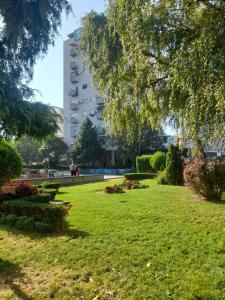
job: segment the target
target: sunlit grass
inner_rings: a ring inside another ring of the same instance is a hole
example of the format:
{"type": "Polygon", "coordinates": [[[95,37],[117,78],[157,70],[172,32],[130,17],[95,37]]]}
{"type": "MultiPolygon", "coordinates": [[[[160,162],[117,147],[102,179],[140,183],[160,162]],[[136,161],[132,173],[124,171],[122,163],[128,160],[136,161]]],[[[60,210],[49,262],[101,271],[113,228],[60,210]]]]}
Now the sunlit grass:
{"type": "Polygon", "coordinates": [[[225,205],[200,201],[188,188],[156,185],[153,180],[143,181],[149,184],[149,188],[141,190],[133,190],[123,194],[115,195],[108,195],[95,192],[118,181],[114,180],[110,182],[95,183],[63,188],[57,198],[71,201],[73,206],[67,219],[69,229],[64,234],[56,236],[46,236],[33,234],[27,235],[1,227],[0,232],[0,299],[141,299],[225,299],[225,205]]]}

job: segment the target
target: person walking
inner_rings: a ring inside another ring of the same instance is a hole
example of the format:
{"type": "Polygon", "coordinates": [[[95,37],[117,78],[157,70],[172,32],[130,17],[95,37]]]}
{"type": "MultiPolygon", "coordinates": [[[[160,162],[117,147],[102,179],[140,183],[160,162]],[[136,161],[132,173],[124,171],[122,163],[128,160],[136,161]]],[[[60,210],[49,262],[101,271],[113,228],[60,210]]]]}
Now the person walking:
{"type": "Polygon", "coordinates": [[[71,176],[76,176],[76,164],[72,161],[71,165],[70,166],[71,176]]]}

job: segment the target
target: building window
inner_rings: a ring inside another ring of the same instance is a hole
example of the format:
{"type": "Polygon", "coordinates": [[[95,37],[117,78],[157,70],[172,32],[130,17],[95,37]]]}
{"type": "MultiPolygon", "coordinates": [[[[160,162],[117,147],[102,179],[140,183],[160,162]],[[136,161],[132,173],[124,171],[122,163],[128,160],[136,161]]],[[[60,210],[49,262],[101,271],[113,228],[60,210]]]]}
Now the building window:
{"type": "Polygon", "coordinates": [[[83,89],[87,89],[88,88],[88,84],[83,84],[83,89]]]}
{"type": "Polygon", "coordinates": [[[83,111],[82,114],[85,118],[86,117],[88,116],[88,111],[83,111]]]}

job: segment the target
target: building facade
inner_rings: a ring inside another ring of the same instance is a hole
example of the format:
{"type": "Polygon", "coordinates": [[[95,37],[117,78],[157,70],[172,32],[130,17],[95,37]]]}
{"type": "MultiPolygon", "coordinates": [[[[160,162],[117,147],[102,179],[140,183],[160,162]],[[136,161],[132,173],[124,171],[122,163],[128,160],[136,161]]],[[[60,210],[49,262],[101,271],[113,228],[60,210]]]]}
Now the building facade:
{"type": "MultiPolygon", "coordinates": [[[[104,140],[106,131],[106,127],[103,120],[104,97],[101,96],[97,90],[96,86],[94,85],[93,78],[88,68],[85,64],[84,59],[79,53],[80,37],[80,28],[68,35],[68,39],[64,43],[64,84],[63,109],[64,107],[63,136],[64,141],[70,148],[75,142],[83,121],[88,117],[96,127],[99,139],[104,140]]],[[[108,144],[105,148],[105,154],[108,160],[110,160],[112,166],[115,164],[115,148],[108,144]]]]}

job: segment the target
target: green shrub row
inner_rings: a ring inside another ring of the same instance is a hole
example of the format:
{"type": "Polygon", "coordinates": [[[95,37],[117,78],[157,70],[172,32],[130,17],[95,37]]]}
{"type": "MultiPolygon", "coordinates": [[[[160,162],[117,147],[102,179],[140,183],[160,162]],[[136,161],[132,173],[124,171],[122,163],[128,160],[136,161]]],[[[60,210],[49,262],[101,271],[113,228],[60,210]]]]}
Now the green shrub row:
{"type": "Polygon", "coordinates": [[[49,203],[50,200],[52,200],[51,197],[50,193],[41,193],[43,194],[39,194],[31,196],[20,198],[16,200],[12,200],[15,201],[25,201],[33,203],[49,203]]]}
{"type": "Polygon", "coordinates": [[[61,186],[61,183],[51,183],[47,181],[44,182],[40,185],[38,187],[46,189],[56,189],[58,191],[61,186]]]}
{"type": "Polygon", "coordinates": [[[154,174],[144,173],[126,173],[128,174],[124,174],[124,178],[127,180],[134,180],[138,179],[136,180],[141,179],[139,180],[144,179],[151,179],[155,176],[154,174]]]}
{"type": "Polygon", "coordinates": [[[22,201],[20,198],[19,200],[15,200],[3,202],[0,207],[1,212],[5,215],[9,215],[24,216],[34,217],[37,221],[41,222],[46,218],[50,220],[51,224],[53,224],[56,229],[60,229],[62,228],[63,220],[64,216],[68,213],[68,208],[65,207],[42,203],[34,203],[27,201],[22,201]]]}
{"type": "Polygon", "coordinates": [[[51,188],[47,189],[41,188],[37,190],[39,191],[41,196],[45,194],[51,195],[50,196],[50,200],[54,200],[56,196],[57,192],[57,190],[55,189],[49,189],[51,188]]]}
{"type": "Polygon", "coordinates": [[[21,229],[27,231],[36,230],[34,231],[45,232],[49,232],[53,231],[54,227],[50,222],[50,220],[46,219],[45,220],[41,222],[36,221],[34,217],[22,216],[19,217],[15,215],[9,214],[11,215],[7,215],[0,218],[0,224],[11,226],[16,227],[14,228],[21,229]]]}

